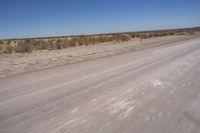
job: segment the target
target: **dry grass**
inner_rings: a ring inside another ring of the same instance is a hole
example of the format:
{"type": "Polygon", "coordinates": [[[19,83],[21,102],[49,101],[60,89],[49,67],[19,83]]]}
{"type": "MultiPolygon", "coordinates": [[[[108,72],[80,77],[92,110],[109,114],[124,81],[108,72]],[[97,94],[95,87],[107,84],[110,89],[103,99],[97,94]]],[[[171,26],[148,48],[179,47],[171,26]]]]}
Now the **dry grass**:
{"type": "Polygon", "coordinates": [[[87,45],[92,45],[109,42],[115,42],[128,41],[133,38],[137,38],[144,39],[154,37],[166,36],[170,35],[179,34],[177,35],[186,34],[193,34],[197,32],[200,32],[199,28],[194,29],[193,27],[193,29],[173,30],[153,31],[143,32],[123,33],[109,34],[101,35],[81,36],[63,37],[45,38],[25,39],[16,40],[16,39],[0,41],[0,52],[1,54],[6,53],[20,52],[21,53],[30,52],[36,50],[54,50],[61,49],[78,46],[87,45]]]}

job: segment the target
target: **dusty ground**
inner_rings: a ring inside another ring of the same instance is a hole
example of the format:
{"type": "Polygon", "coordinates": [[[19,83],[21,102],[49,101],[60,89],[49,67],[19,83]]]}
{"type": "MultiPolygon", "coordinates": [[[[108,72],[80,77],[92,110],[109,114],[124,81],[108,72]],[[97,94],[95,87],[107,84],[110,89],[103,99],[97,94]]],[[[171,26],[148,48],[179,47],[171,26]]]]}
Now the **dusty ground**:
{"type": "MultiPolygon", "coordinates": [[[[200,38],[192,38],[181,41],[177,41],[150,48],[92,60],[31,72],[16,75],[0,79],[0,133],[200,133],[200,38]]],[[[87,52],[94,47],[92,46],[82,50],[87,52]]],[[[103,49],[103,47],[115,47],[110,45],[108,46],[96,46],[103,49]]],[[[52,51],[58,53],[64,51],[52,51]]],[[[171,37],[167,40],[174,40],[171,37]]],[[[118,47],[122,47],[120,43],[118,47]]],[[[149,45],[150,40],[147,40],[149,45]]],[[[48,52],[43,52],[50,55],[48,52]]]]}
{"type": "Polygon", "coordinates": [[[61,65],[68,64],[81,61],[112,55],[125,52],[126,51],[130,51],[153,46],[160,45],[172,42],[186,38],[190,38],[192,36],[169,36],[167,37],[160,37],[143,40],[142,41],[141,43],[139,39],[137,39],[126,42],[111,44],[106,44],[87,46],[80,46],[72,48],[60,50],[54,50],[50,51],[46,50],[42,51],[35,51],[31,53],[25,54],[12,54],[0,55],[0,77],[10,76],[11,75],[26,72],[48,68],[61,65]]]}

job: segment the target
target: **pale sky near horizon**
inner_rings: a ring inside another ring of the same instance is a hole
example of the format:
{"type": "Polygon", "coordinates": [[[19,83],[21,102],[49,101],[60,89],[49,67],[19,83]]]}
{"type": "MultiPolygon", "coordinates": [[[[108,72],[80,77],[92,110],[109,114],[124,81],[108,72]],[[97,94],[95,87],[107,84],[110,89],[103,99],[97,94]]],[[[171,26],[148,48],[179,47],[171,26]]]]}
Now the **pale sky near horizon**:
{"type": "Polygon", "coordinates": [[[107,33],[132,31],[149,30],[165,29],[172,28],[178,28],[193,27],[200,26],[200,0],[42,0],[0,0],[1,7],[0,8],[0,39],[13,38],[38,37],[53,36],[66,35],[89,34],[107,33]]]}

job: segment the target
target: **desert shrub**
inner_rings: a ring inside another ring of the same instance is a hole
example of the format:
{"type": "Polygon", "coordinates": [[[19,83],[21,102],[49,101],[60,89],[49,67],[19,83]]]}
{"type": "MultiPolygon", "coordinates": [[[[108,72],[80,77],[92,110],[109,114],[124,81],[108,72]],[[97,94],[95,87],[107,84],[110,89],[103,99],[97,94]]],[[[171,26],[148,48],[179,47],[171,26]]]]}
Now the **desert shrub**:
{"type": "Polygon", "coordinates": [[[16,52],[20,52],[24,53],[27,52],[31,52],[32,51],[32,47],[31,44],[28,44],[24,41],[20,41],[16,47],[15,50],[16,52]]]}
{"type": "MultiPolygon", "coordinates": [[[[40,48],[40,41],[36,40],[37,39],[32,39],[29,43],[29,44],[32,48],[32,50],[39,50],[40,48]]],[[[25,43],[25,42],[20,41],[19,43],[25,43]]],[[[27,44],[28,43],[26,43],[26,44],[27,44]]]]}
{"type": "Polygon", "coordinates": [[[172,32],[170,32],[169,35],[174,35],[174,33],[172,32]]]}
{"type": "Polygon", "coordinates": [[[26,44],[30,44],[30,46],[31,46],[33,50],[39,50],[50,49],[48,42],[47,42],[43,40],[31,40],[30,43],[26,43],[26,44]]]}
{"type": "Polygon", "coordinates": [[[56,48],[56,40],[50,40],[49,39],[48,44],[50,50],[55,50],[56,48]]]}
{"type": "Polygon", "coordinates": [[[48,47],[47,43],[43,40],[38,40],[37,43],[37,49],[40,50],[48,49],[48,47]]]}
{"type": "Polygon", "coordinates": [[[69,42],[69,47],[72,47],[77,45],[78,38],[77,40],[76,36],[75,38],[72,38],[69,42]]]}
{"type": "Polygon", "coordinates": [[[14,38],[12,39],[13,43],[17,43],[16,39],[14,38]]]}
{"type": "Polygon", "coordinates": [[[117,40],[122,41],[126,41],[130,40],[130,36],[126,35],[119,35],[117,38],[117,40]]]}
{"type": "Polygon", "coordinates": [[[190,31],[189,33],[190,35],[194,35],[195,33],[195,31],[190,31]]]}
{"type": "Polygon", "coordinates": [[[78,38],[78,42],[77,40],[79,46],[86,45],[90,45],[89,37],[82,37],[78,38]]]}
{"type": "Polygon", "coordinates": [[[4,48],[3,50],[3,45],[0,45],[0,53],[1,55],[4,51],[3,52],[4,48]]]}
{"type": "Polygon", "coordinates": [[[92,45],[96,43],[95,38],[93,37],[88,37],[86,42],[85,45],[92,45]]]}
{"type": "Polygon", "coordinates": [[[131,38],[135,38],[136,36],[136,34],[134,33],[132,33],[130,34],[131,38]]]}
{"type": "Polygon", "coordinates": [[[99,43],[101,43],[106,42],[107,38],[103,36],[100,36],[96,38],[96,42],[99,43]]]}
{"type": "Polygon", "coordinates": [[[90,37],[90,43],[92,44],[96,44],[95,37],[90,37]]]}
{"type": "Polygon", "coordinates": [[[8,39],[7,44],[10,45],[12,41],[10,39],[9,41],[8,39]]]}
{"type": "Polygon", "coordinates": [[[38,43],[38,48],[39,50],[43,50],[50,49],[49,42],[43,41],[44,40],[39,40],[38,43]]]}
{"type": "Polygon", "coordinates": [[[58,39],[56,42],[55,47],[56,45],[56,49],[62,49],[63,47],[63,45],[62,40],[58,39]]]}
{"type": "Polygon", "coordinates": [[[5,52],[8,53],[13,53],[14,49],[14,47],[9,45],[8,44],[5,48],[5,52]]]}
{"type": "Polygon", "coordinates": [[[145,34],[146,33],[139,33],[139,38],[142,39],[146,39],[147,38],[145,34]]]}
{"type": "Polygon", "coordinates": [[[69,40],[70,39],[61,39],[63,40],[59,39],[53,42],[52,40],[50,41],[49,42],[50,47],[51,45],[51,49],[61,49],[71,47],[73,47],[77,45],[82,45],[83,44],[83,40],[79,38],[76,37],[69,40]]]}
{"type": "Polygon", "coordinates": [[[136,37],[138,38],[139,37],[139,33],[136,33],[135,36],[136,37]]]}
{"type": "Polygon", "coordinates": [[[62,48],[68,48],[69,46],[69,40],[65,39],[64,40],[63,39],[61,43],[60,41],[62,48]]]}
{"type": "Polygon", "coordinates": [[[163,36],[167,36],[169,34],[166,32],[159,32],[155,33],[155,36],[158,37],[163,36]]]}
{"type": "Polygon", "coordinates": [[[61,39],[57,39],[56,42],[57,43],[59,43],[63,41],[61,39]]]}
{"type": "Polygon", "coordinates": [[[25,39],[25,41],[24,39],[25,43],[29,44],[31,41],[31,39],[25,39]]]}
{"type": "MultiPolygon", "coordinates": [[[[168,32],[144,32],[142,33],[138,33],[139,36],[137,36],[141,39],[145,39],[153,37],[156,37],[167,36],[171,34],[168,32]]],[[[171,33],[172,36],[174,33],[171,33]]]]}

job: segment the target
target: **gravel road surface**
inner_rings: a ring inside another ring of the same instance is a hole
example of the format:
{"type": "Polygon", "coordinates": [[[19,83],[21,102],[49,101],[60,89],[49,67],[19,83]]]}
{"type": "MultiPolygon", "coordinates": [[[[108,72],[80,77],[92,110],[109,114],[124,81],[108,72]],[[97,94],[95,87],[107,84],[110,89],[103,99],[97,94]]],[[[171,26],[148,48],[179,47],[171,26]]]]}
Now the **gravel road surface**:
{"type": "Polygon", "coordinates": [[[0,79],[0,133],[200,133],[200,38],[186,39],[188,40],[174,42],[169,44],[131,52],[73,64],[67,65],[6,77],[0,79]]]}

